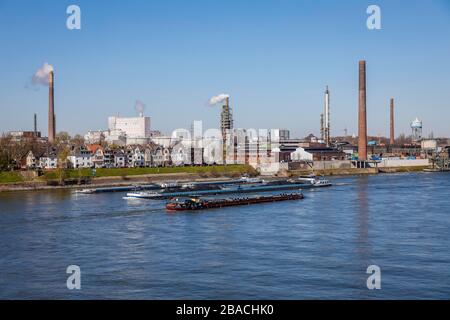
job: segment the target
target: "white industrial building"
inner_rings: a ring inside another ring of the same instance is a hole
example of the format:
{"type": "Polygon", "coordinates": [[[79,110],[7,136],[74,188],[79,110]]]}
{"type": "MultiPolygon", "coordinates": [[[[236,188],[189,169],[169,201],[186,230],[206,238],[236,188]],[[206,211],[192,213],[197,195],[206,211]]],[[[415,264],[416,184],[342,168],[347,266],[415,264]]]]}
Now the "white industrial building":
{"type": "Polygon", "coordinates": [[[128,118],[116,116],[108,117],[108,128],[110,132],[116,132],[120,130],[124,133],[127,138],[150,138],[152,134],[150,126],[151,122],[150,117],[146,117],[142,115],[138,117],[132,117],[128,118]]]}
{"type": "Polygon", "coordinates": [[[87,144],[98,144],[105,140],[105,136],[103,131],[89,131],[87,132],[89,133],[85,134],[84,139],[87,144]]]}

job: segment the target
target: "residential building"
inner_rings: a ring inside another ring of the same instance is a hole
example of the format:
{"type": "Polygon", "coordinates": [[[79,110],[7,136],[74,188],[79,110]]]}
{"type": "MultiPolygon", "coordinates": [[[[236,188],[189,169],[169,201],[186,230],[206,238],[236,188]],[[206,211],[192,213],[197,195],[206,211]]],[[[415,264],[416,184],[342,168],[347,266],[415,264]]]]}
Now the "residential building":
{"type": "Polygon", "coordinates": [[[153,155],[153,162],[155,166],[163,167],[164,166],[168,166],[172,165],[171,156],[172,149],[169,147],[158,146],[155,151],[153,155]]]}
{"type": "Polygon", "coordinates": [[[70,152],[70,155],[66,158],[69,162],[69,166],[73,168],[92,168],[93,166],[93,159],[91,151],[83,147],[78,147],[76,148],[70,152]]]}
{"type": "Polygon", "coordinates": [[[58,159],[56,153],[52,152],[45,152],[39,159],[39,168],[44,169],[56,169],[58,164],[58,159]]]}
{"type": "Polygon", "coordinates": [[[96,168],[101,168],[105,166],[104,148],[100,145],[96,144],[91,144],[93,145],[89,145],[85,148],[91,153],[91,157],[92,165],[96,168]]]}
{"type": "Polygon", "coordinates": [[[127,157],[124,151],[122,150],[116,150],[115,152],[114,150],[114,155],[113,160],[114,158],[114,167],[121,168],[128,166],[127,165],[127,157]]]}

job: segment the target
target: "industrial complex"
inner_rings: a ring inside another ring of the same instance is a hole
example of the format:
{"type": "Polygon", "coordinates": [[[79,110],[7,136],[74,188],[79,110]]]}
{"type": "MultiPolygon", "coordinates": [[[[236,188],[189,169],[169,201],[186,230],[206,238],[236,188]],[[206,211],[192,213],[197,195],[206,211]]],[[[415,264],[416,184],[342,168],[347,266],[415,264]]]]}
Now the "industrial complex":
{"type": "Polygon", "coordinates": [[[72,168],[100,168],[177,166],[213,164],[250,164],[262,174],[269,174],[310,169],[314,170],[365,169],[397,167],[417,167],[437,166],[442,169],[448,168],[449,145],[447,139],[423,139],[422,134],[422,121],[417,118],[411,122],[411,137],[395,137],[395,119],[394,98],[390,98],[389,110],[390,134],[388,138],[368,137],[368,130],[366,92],[366,61],[360,60],[358,68],[359,85],[358,122],[358,136],[332,135],[331,129],[330,88],[326,87],[324,95],[324,109],[320,116],[320,133],[319,137],[312,134],[304,138],[292,138],[288,129],[278,129],[260,130],[235,128],[230,95],[221,95],[212,99],[214,104],[222,104],[219,121],[220,128],[216,135],[204,137],[202,131],[193,127],[185,132],[174,132],[170,135],[165,135],[158,131],[152,130],[150,117],[145,116],[142,107],[136,117],[111,116],[107,119],[108,129],[89,131],[76,143],[59,139],[56,133],[56,122],[54,96],[55,84],[55,77],[53,69],[48,74],[48,131],[46,138],[37,129],[37,115],[33,115],[34,131],[13,131],[6,134],[10,141],[19,142],[33,141],[33,148],[25,149],[11,161],[11,169],[54,169],[61,165],[72,168]],[[66,150],[65,159],[60,159],[61,150],[66,150]]]}

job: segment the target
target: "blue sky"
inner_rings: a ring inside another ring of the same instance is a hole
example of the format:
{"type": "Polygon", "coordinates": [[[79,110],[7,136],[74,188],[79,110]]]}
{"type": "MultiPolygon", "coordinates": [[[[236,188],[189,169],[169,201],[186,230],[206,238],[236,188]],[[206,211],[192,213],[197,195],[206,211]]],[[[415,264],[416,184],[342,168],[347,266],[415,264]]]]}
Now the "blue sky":
{"type": "Polygon", "coordinates": [[[333,1],[282,0],[277,1],[197,0],[134,1],[92,0],[86,1],[42,0],[36,1],[0,0],[0,132],[16,129],[32,129],[33,112],[38,114],[39,128],[46,135],[47,120],[47,89],[30,86],[31,75],[46,61],[55,67],[55,103],[58,131],[82,134],[91,129],[107,129],[107,116],[117,114],[135,116],[134,104],[137,98],[146,104],[146,115],[152,116],[152,127],[168,133],[177,128],[189,128],[193,120],[203,120],[206,127],[217,127],[220,109],[205,106],[210,96],[229,92],[234,110],[235,126],[243,128],[287,128],[296,136],[304,137],[311,132],[318,134],[320,114],[323,108],[323,93],[326,85],[331,86],[332,134],[341,136],[345,127],[351,133],[357,132],[357,68],[359,59],[367,59],[368,85],[368,130],[371,135],[388,135],[389,97],[395,97],[397,133],[410,133],[409,122],[417,116],[424,120],[424,133],[450,136],[450,0],[394,1],[365,1],[361,0],[333,1]],[[371,4],[380,5],[382,14],[382,30],[369,31],[366,26],[366,8],[371,4]],[[66,7],[71,4],[80,5],[82,13],[82,30],[66,29],[66,7]]]}

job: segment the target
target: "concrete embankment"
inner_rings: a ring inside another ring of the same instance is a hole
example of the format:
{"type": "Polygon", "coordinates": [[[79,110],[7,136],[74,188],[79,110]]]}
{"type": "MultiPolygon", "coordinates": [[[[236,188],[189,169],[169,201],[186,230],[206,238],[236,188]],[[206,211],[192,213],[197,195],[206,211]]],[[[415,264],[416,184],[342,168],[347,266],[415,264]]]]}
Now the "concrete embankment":
{"type": "Polygon", "coordinates": [[[288,175],[302,175],[314,173],[316,174],[333,176],[334,175],[362,175],[367,174],[388,173],[411,172],[422,171],[424,169],[429,167],[429,159],[414,159],[410,160],[398,159],[386,159],[379,162],[368,162],[369,168],[357,168],[353,162],[347,160],[339,161],[316,161],[311,168],[305,164],[296,168],[293,166],[286,164],[283,171],[288,175]]]}
{"type": "Polygon", "coordinates": [[[377,168],[366,168],[362,169],[356,168],[350,168],[348,169],[318,169],[313,171],[311,170],[292,170],[287,172],[288,175],[297,176],[304,175],[308,175],[313,173],[317,175],[331,176],[342,175],[361,175],[376,174],[379,172],[377,168]]]}

